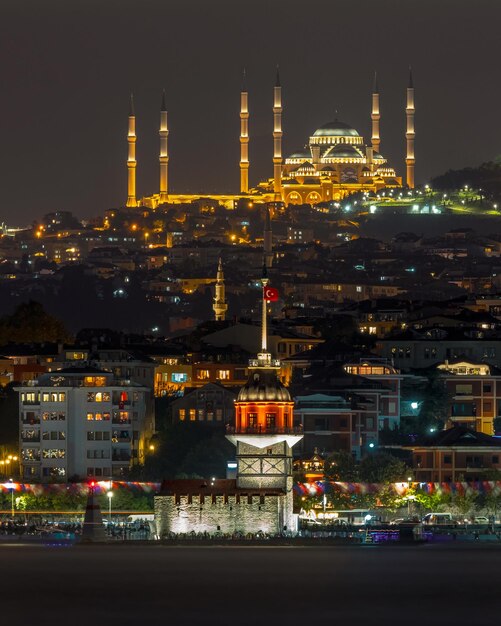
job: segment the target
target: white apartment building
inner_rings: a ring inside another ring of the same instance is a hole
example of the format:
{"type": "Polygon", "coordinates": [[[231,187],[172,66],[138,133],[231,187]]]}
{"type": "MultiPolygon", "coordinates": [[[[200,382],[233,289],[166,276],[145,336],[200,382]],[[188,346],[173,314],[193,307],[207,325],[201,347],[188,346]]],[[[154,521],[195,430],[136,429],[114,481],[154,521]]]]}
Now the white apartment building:
{"type": "Polygon", "coordinates": [[[89,366],[67,368],[41,375],[38,379],[15,389],[19,392],[20,452],[22,479],[28,482],[64,482],[75,479],[83,480],[87,478],[124,478],[132,465],[143,464],[154,429],[154,416],[151,407],[151,389],[134,383],[127,379],[118,379],[110,372],[89,366]]]}

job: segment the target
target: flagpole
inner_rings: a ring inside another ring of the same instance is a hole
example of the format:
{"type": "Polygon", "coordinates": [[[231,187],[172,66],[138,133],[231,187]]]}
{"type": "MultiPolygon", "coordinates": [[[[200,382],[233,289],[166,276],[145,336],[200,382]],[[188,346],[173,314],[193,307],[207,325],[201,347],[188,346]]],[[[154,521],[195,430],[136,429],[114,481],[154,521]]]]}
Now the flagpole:
{"type": "Polygon", "coordinates": [[[264,264],[263,269],[263,274],[261,279],[262,289],[262,325],[261,340],[262,352],[265,353],[267,352],[267,310],[265,292],[266,287],[269,281],[267,274],[266,267],[264,264]]]}

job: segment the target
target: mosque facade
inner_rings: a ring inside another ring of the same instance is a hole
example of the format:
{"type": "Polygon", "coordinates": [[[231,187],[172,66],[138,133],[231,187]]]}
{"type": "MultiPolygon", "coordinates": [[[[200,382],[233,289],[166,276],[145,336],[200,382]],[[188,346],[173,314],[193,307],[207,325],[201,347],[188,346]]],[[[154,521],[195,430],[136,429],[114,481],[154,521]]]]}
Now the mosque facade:
{"type": "Polygon", "coordinates": [[[128,155],[127,162],[128,178],[126,207],[143,206],[154,209],[162,205],[188,202],[202,198],[211,198],[230,209],[242,198],[264,203],[307,204],[313,205],[338,201],[354,193],[362,192],[375,193],[384,188],[414,188],[415,155],[414,151],[415,137],[414,119],[415,115],[413,78],[410,70],[406,98],[406,130],[405,134],[406,156],[406,177],[404,182],[380,151],[380,97],[376,75],[372,95],[371,118],[371,139],[366,142],[361,134],[351,125],[336,119],[317,128],[310,137],[305,147],[283,158],[282,141],[283,137],[282,122],[283,104],[280,78],[277,70],[276,80],[273,90],[273,177],[259,182],[253,187],[249,184],[250,166],[249,153],[250,133],[249,95],[244,77],[240,100],[240,192],[236,194],[170,194],[168,187],[168,167],[169,163],[167,110],[165,92],[162,97],[159,132],[159,192],[138,199],[136,192],[136,125],[134,105],[131,97],[128,125],[128,155]]]}

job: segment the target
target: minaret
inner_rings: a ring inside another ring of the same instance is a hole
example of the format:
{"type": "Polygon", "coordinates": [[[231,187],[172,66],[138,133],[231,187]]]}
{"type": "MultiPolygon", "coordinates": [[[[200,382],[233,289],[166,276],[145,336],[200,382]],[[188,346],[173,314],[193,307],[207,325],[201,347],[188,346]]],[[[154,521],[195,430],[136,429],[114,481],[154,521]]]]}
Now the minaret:
{"type": "Polygon", "coordinates": [[[380,143],[380,117],[379,98],[379,94],[377,78],[377,72],[375,72],[374,77],[374,81],[372,97],[372,109],[371,113],[372,127],[372,135],[371,140],[373,151],[379,153],[380,143]]]}
{"type": "Polygon", "coordinates": [[[235,405],[235,427],[229,431],[227,437],[236,447],[237,474],[236,483],[237,488],[249,490],[256,489],[279,489],[283,494],[283,500],[280,506],[278,525],[280,530],[294,530],[293,502],[292,447],[302,439],[302,433],[293,427],[293,413],[294,403],[287,388],[281,383],[278,377],[280,362],[272,357],[267,348],[267,307],[266,290],[268,282],[265,266],[261,280],[262,288],[262,308],[261,349],[256,358],[249,361],[249,379],[239,392],[235,405]]]}
{"type": "Polygon", "coordinates": [[[282,170],[282,122],[281,118],[282,112],[282,107],[281,88],[278,65],[277,67],[276,80],[274,91],[274,104],[273,108],[274,118],[274,128],[273,132],[274,144],[274,153],[273,157],[274,171],[274,191],[275,201],[281,201],[282,197],[281,172],[282,170]]]}
{"type": "Polygon", "coordinates": [[[160,143],[160,152],[159,156],[160,172],[159,203],[164,205],[168,200],[168,164],[169,160],[168,153],[168,128],[166,102],[164,89],[162,96],[160,116],[160,127],[159,131],[160,143]]]}
{"type": "Polygon", "coordinates": [[[131,92],[130,99],[130,106],[128,122],[128,134],[127,138],[128,144],[128,157],[127,161],[128,177],[128,194],[126,206],[129,207],[137,207],[136,192],[136,167],[137,163],[136,158],[136,144],[135,117],[133,95],[131,92]]]}
{"type": "Polygon", "coordinates": [[[409,83],[407,89],[407,93],[406,116],[407,120],[406,131],[406,183],[409,188],[413,189],[415,185],[414,178],[415,157],[414,150],[415,131],[414,122],[415,107],[414,102],[414,89],[413,84],[412,69],[409,67],[409,83]]]}
{"type": "Polygon", "coordinates": [[[244,68],[240,104],[240,188],[240,193],[248,193],[249,189],[249,169],[248,146],[249,141],[248,122],[249,117],[248,104],[248,95],[246,83],[246,72],[244,68]]]}
{"type": "Polygon", "coordinates": [[[268,205],[266,208],[264,233],[263,244],[264,265],[269,270],[272,266],[273,257],[272,244],[272,230],[271,225],[270,210],[268,205]]]}
{"type": "Polygon", "coordinates": [[[215,288],[215,295],[213,304],[213,308],[215,315],[215,321],[224,321],[226,312],[228,308],[225,298],[225,291],[224,276],[223,272],[222,261],[220,257],[219,260],[217,274],[215,288]]]}

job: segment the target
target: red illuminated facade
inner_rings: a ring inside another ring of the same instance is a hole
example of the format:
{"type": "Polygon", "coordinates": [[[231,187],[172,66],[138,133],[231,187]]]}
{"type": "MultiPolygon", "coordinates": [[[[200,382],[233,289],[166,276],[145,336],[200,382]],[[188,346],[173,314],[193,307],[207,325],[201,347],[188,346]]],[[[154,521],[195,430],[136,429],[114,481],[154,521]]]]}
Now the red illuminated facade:
{"type": "Polygon", "coordinates": [[[235,433],[256,434],[270,434],[291,432],[293,427],[293,408],[294,404],[287,389],[282,384],[277,377],[278,367],[268,354],[260,354],[256,363],[251,363],[251,369],[248,382],[241,390],[235,403],[235,412],[236,416],[235,433]]]}

